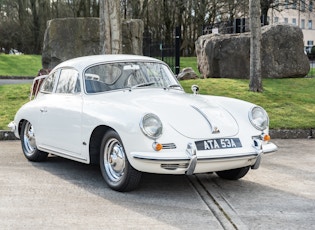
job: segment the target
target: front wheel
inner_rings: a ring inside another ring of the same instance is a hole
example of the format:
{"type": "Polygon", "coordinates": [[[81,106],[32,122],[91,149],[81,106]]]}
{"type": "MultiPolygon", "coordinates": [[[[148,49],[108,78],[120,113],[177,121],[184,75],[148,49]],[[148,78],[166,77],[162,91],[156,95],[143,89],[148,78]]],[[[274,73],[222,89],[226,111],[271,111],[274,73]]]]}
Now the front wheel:
{"type": "Polygon", "coordinates": [[[224,179],[233,180],[237,180],[245,176],[249,170],[251,168],[248,166],[246,167],[245,167],[234,169],[229,170],[221,171],[216,172],[216,174],[220,177],[224,179]]]}
{"type": "Polygon", "coordinates": [[[138,185],[140,181],[142,173],[133,168],[130,164],[128,160],[121,140],[118,134],[114,131],[110,129],[104,136],[102,140],[100,155],[100,166],[102,175],[104,179],[110,188],[114,190],[122,192],[134,190],[138,185]]]}
{"type": "Polygon", "coordinates": [[[43,161],[47,158],[48,154],[48,153],[41,151],[37,149],[35,134],[34,128],[32,124],[30,122],[26,121],[25,121],[22,123],[21,138],[22,149],[25,156],[28,160],[37,162],[39,161],[43,161]]]}

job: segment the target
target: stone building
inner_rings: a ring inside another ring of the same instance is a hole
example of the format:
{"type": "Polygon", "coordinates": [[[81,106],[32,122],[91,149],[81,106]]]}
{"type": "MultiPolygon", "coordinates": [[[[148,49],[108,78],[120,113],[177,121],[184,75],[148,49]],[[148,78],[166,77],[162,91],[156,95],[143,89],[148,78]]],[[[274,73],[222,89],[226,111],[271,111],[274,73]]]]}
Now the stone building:
{"type": "Polygon", "coordinates": [[[276,8],[269,10],[268,15],[268,20],[271,25],[279,23],[284,23],[299,26],[302,30],[304,38],[304,47],[306,52],[310,52],[311,48],[315,45],[315,6],[314,8],[315,0],[294,0],[296,1],[288,0],[275,0],[276,8]]]}

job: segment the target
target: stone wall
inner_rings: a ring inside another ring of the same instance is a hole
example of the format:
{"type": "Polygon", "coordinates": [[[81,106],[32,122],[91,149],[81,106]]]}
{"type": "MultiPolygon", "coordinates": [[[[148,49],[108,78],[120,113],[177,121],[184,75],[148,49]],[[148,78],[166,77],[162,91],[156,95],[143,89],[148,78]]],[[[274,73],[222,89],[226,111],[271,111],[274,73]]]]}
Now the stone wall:
{"type": "MultiPolygon", "coordinates": [[[[262,27],[261,57],[262,59],[262,78],[277,78],[304,77],[309,71],[309,61],[304,51],[303,35],[301,29],[295,26],[283,24],[277,24],[275,25],[262,27]]],[[[204,78],[249,78],[250,46],[250,33],[243,33],[241,34],[212,34],[199,37],[196,43],[196,51],[198,63],[198,69],[204,78]]]]}

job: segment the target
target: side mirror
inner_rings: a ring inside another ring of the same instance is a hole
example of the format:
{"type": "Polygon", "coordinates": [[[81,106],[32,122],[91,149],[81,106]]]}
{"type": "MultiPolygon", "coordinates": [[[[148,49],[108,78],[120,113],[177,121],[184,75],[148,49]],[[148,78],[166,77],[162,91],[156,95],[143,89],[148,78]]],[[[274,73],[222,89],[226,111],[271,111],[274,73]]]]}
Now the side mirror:
{"type": "Polygon", "coordinates": [[[195,85],[193,85],[192,84],[191,89],[194,94],[198,94],[199,90],[199,86],[195,85]]]}

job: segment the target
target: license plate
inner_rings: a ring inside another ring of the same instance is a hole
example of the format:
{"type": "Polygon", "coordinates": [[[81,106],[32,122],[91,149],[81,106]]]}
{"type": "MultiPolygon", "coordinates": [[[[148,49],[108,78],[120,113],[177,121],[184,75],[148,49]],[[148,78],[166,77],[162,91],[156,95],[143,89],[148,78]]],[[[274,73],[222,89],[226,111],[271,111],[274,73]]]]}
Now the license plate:
{"type": "Polygon", "coordinates": [[[197,149],[198,150],[213,150],[222,149],[241,148],[242,146],[242,145],[239,139],[240,138],[220,138],[216,139],[210,139],[206,140],[198,141],[195,142],[197,149]]]}

